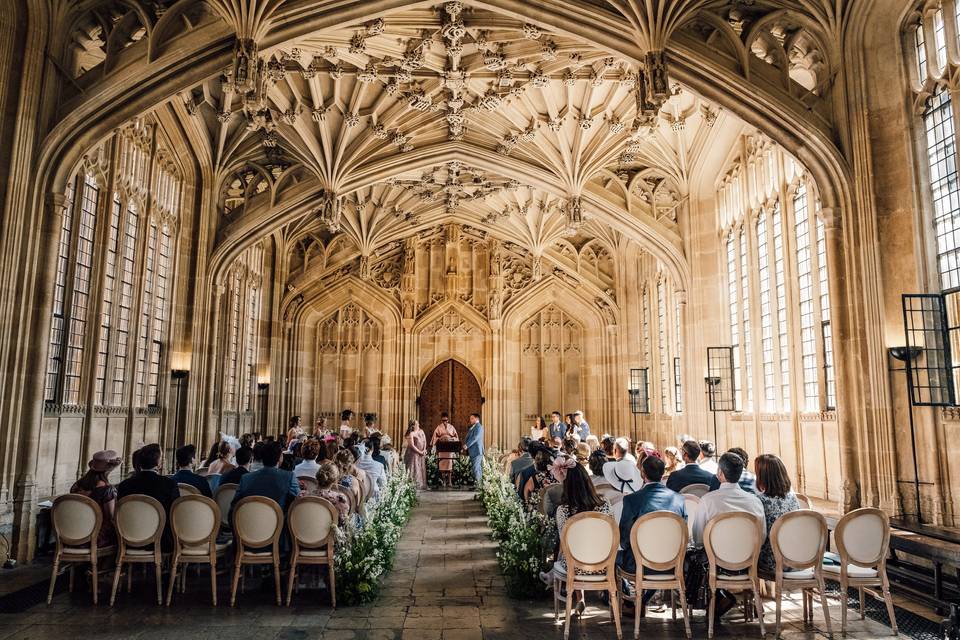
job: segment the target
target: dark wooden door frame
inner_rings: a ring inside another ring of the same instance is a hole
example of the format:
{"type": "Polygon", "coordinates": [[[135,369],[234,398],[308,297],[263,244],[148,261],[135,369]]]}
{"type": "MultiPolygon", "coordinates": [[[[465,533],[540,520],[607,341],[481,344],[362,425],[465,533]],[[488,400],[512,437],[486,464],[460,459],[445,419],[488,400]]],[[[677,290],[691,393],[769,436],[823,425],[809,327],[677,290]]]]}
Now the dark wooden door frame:
{"type": "Polygon", "coordinates": [[[442,411],[449,412],[452,425],[456,428],[461,439],[465,438],[470,413],[480,413],[485,400],[478,380],[471,370],[458,360],[451,358],[438,364],[425,376],[417,399],[419,420],[423,429],[432,436],[433,430],[439,423],[439,416],[442,411]],[[435,381],[436,376],[444,376],[445,380],[435,381]],[[439,398],[432,397],[434,393],[439,393],[439,398]]]}

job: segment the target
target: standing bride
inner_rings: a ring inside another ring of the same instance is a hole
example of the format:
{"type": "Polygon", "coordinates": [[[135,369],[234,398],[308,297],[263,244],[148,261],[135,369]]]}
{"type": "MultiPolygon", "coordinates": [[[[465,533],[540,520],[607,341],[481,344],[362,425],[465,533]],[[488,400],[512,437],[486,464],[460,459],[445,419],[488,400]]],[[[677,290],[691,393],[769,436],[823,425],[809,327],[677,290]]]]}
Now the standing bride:
{"type": "MultiPolygon", "coordinates": [[[[441,422],[435,429],[431,441],[431,447],[436,447],[437,442],[457,441],[459,438],[456,428],[449,422],[449,415],[446,411],[441,414],[441,422]]],[[[454,452],[438,452],[438,464],[440,473],[443,479],[444,486],[452,486],[452,473],[454,458],[458,455],[454,452]]]]}
{"type": "Polygon", "coordinates": [[[425,467],[426,437],[417,420],[410,420],[405,438],[406,448],[404,454],[404,463],[417,488],[423,490],[426,486],[426,471],[425,467]]]}

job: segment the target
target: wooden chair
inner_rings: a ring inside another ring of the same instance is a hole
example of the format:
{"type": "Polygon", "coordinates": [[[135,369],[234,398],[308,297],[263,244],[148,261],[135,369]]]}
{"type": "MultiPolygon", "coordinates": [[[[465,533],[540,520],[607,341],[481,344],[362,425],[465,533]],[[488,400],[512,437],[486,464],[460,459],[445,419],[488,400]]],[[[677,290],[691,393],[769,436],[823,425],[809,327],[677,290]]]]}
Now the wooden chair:
{"type": "Polygon", "coordinates": [[[220,484],[214,494],[214,499],[219,508],[220,514],[220,523],[223,528],[229,530],[230,528],[229,515],[230,507],[239,485],[234,483],[220,484]]]}
{"type": "Polygon", "coordinates": [[[178,483],[179,492],[181,496],[186,495],[202,495],[199,489],[192,485],[187,483],[178,483]]]}
{"type": "Polygon", "coordinates": [[[622,638],[619,605],[620,600],[615,567],[615,562],[619,544],[619,530],[615,520],[611,516],[592,511],[578,514],[566,520],[560,536],[560,543],[566,566],[565,571],[559,564],[553,567],[553,580],[555,616],[559,620],[558,599],[565,598],[565,610],[564,640],[569,636],[573,592],[577,590],[590,591],[607,591],[610,599],[611,611],[618,639],[622,638]],[[600,573],[577,574],[578,569],[586,571],[599,571],[600,573]],[[563,587],[566,591],[565,597],[560,595],[563,587]]]}
{"type": "Polygon", "coordinates": [[[679,493],[686,495],[688,494],[701,498],[711,491],[709,485],[701,483],[695,483],[686,486],[681,489],[679,493]]]}
{"type": "Polygon", "coordinates": [[[210,582],[213,607],[217,605],[217,559],[224,555],[230,544],[217,544],[216,539],[220,528],[221,516],[220,510],[215,500],[199,495],[178,497],[171,506],[170,519],[174,542],[174,546],[167,594],[166,605],[170,606],[175,585],[178,569],[181,564],[208,564],[210,568],[210,582]]]}
{"type": "Polygon", "coordinates": [[[608,484],[605,484],[595,488],[599,496],[605,499],[613,506],[621,502],[624,498],[624,494],[617,490],[612,486],[608,484]]]}
{"type": "Polygon", "coordinates": [[[864,598],[864,587],[879,586],[888,612],[893,634],[897,636],[898,630],[886,569],[890,534],[889,519],[885,512],[874,508],[861,508],[848,513],[838,522],[834,532],[834,538],[840,558],[840,566],[823,565],[825,578],[839,583],[842,614],[842,633],[846,634],[847,616],[846,595],[850,586],[858,587],[861,619],[865,617],[864,598]]]}
{"type": "Polygon", "coordinates": [[[364,507],[374,492],[374,481],[369,474],[364,473],[361,477],[362,499],[361,503],[364,507]]]}
{"type": "Polygon", "coordinates": [[[685,511],[687,518],[688,532],[688,536],[692,537],[693,522],[694,522],[696,514],[700,506],[700,499],[698,496],[691,494],[682,494],[685,504],[685,511]]]}
{"type": "Polygon", "coordinates": [[[776,520],[770,532],[769,540],[776,562],[775,574],[772,578],[775,583],[776,615],[775,637],[779,637],[781,625],[781,610],[783,591],[802,590],[803,621],[812,620],[812,589],[819,589],[822,607],[828,634],[832,639],[832,627],[826,595],[822,564],[828,533],[827,521],[818,511],[800,510],[785,514],[776,520]]]}
{"type": "Polygon", "coordinates": [[[760,582],[757,569],[757,563],[762,543],[765,538],[765,523],[752,514],[741,512],[729,512],[715,516],[708,522],[704,532],[704,546],[709,562],[708,582],[711,595],[708,614],[708,637],[712,639],[714,628],[714,614],[716,602],[716,591],[721,588],[730,591],[752,593],[759,618],[761,636],[765,635],[762,602],[760,596],[760,582]],[[719,573],[719,569],[730,571],[748,570],[746,574],[724,575],[719,573]]]}
{"type": "MultiPolygon", "coordinates": [[[[137,564],[154,564],[156,587],[158,605],[163,605],[162,576],[163,555],[160,542],[166,522],[166,513],[160,502],[153,498],[145,495],[132,495],[119,499],[115,516],[115,524],[118,541],[118,550],[110,601],[110,606],[114,604],[124,565],[137,564]]],[[[128,567],[128,593],[130,589],[130,577],[132,573],[132,567],[128,567]]]]}
{"type": "Polygon", "coordinates": [[[97,548],[97,540],[102,524],[102,513],[100,505],[90,498],[79,494],[68,494],[56,498],[51,509],[51,520],[57,540],[47,604],[51,603],[55,586],[61,563],[70,565],[69,591],[73,589],[74,568],[76,564],[87,563],[91,564],[92,584],[92,596],[94,605],[98,604],[98,562],[100,557],[113,555],[116,546],[97,548]]]}
{"type": "Polygon", "coordinates": [[[250,496],[240,500],[233,508],[232,527],[236,542],[236,548],[234,560],[234,572],[231,593],[231,606],[235,606],[237,588],[243,566],[255,564],[272,564],[274,569],[276,604],[282,607],[280,568],[279,541],[283,525],[283,514],[281,508],[274,500],[261,496],[250,496]],[[267,547],[271,548],[266,551],[260,550],[267,547]]]}
{"type": "Polygon", "coordinates": [[[292,503],[287,515],[287,522],[292,540],[292,548],[287,595],[287,607],[291,605],[294,584],[298,566],[305,564],[327,566],[332,607],[336,609],[334,554],[337,526],[339,515],[337,508],[327,500],[318,496],[301,496],[292,503]]]}
{"type": "Polygon", "coordinates": [[[807,509],[811,510],[814,508],[811,500],[807,495],[797,493],[795,494],[797,499],[800,504],[802,509],[807,509]]]}
{"type": "Polygon", "coordinates": [[[306,475],[307,476],[296,476],[296,478],[299,482],[303,484],[304,488],[309,495],[315,495],[319,489],[319,485],[315,477],[306,475]]]}
{"type": "Polygon", "coordinates": [[[675,590],[679,592],[684,621],[686,637],[690,638],[689,610],[686,605],[686,596],[683,567],[689,533],[686,521],[678,514],[666,511],[656,511],[644,515],[636,520],[631,530],[630,539],[634,558],[636,562],[636,572],[632,574],[617,568],[617,578],[626,580],[635,586],[635,596],[621,595],[622,599],[633,601],[636,607],[635,617],[634,638],[639,638],[640,619],[644,614],[643,593],[645,589],[670,590],[673,619],[676,620],[675,590]],[[644,573],[648,570],[669,573],[644,573]]]}
{"type": "Polygon", "coordinates": [[[555,518],[556,511],[562,499],[563,488],[561,483],[556,483],[548,486],[542,493],[541,498],[541,512],[551,519],[555,518]]]}

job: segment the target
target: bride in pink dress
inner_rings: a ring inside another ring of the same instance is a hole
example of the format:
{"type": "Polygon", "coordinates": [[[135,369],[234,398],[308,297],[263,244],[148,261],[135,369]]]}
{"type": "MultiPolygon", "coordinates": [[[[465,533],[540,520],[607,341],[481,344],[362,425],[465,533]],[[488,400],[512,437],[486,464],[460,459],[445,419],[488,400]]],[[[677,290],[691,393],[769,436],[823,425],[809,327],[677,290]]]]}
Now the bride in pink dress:
{"type": "Polygon", "coordinates": [[[426,486],[426,470],[425,466],[426,444],[426,437],[417,420],[410,420],[405,436],[406,446],[404,454],[404,463],[417,488],[423,490],[426,486]]]}

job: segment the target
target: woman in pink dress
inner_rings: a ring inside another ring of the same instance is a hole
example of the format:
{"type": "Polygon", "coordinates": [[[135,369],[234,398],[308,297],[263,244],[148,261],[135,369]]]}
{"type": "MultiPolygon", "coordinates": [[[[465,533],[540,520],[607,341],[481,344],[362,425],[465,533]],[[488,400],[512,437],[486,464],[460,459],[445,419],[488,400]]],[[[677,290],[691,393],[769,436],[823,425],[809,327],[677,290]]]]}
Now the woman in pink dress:
{"type": "Polygon", "coordinates": [[[406,448],[404,454],[404,463],[417,488],[423,490],[426,486],[426,470],[425,466],[426,444],[426,437],[417,420],[410,420],[405,437],[406,448]]]}
{"type": "MultiPolygon", "coordinates": [[[[456,429],[449,421],[449,414],[444,411],[441,415],[441,423],[436,427],[431,440],[431,447],[435,447],[438,442],[445,441],[454,441],[459,439],[456,429]]],[[[457,454],[454,452],[440,452],[438,455],[438,462],[439,470],[445,486],[452,486],[452,477],[453,461],[457,454]]]]}

